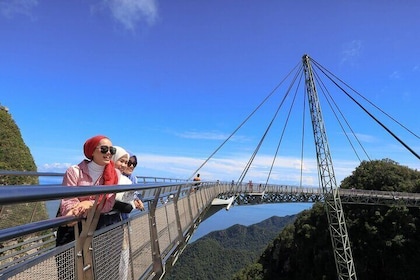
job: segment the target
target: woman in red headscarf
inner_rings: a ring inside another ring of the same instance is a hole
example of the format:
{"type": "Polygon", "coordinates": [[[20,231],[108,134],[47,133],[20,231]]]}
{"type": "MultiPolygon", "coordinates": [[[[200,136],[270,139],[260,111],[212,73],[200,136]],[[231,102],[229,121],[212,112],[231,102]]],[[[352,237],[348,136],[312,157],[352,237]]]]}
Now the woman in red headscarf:
{"type": "MultiPolygon", "coordinates": [[[[86,141],[83,148],[86,159],[77,165],[69,167],[65,173],[62,184],[66,186],[78,186],[109,185],[118,185],[118,174],[111,159],[117,150],[112,145],[111,141],[107,136],[99,135],[91,138],[86,141]]],[[[61,216],[73,215],[75,216],[86,217],[87,213],[94,206],[96,195],[82,197],[66,198],[61,200],[59,212],[61,216]]],[[[105,215],[112,210],[115,202],[115,194],[113,193],[101,197],[106,200],[102,203],[101,215],[98,222],[97,229],[114,223],[121,220],[119,213],[105,215]]],[[[74,240],[74,232],[71,227],[66,226],[62,226],[58,229],[57,236],[57,245],[62,245],[74,240]]]]}

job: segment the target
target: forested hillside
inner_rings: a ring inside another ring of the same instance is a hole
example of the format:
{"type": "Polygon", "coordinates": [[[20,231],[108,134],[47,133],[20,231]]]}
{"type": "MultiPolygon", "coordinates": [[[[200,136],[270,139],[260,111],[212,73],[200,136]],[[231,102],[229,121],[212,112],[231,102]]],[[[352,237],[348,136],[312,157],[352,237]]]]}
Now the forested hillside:
{"type": "Polygon", "coordinates": [[[250,226],[235,225],[225,230],[217,231],[212,232],[189,245],[186,248],[172,270],[166,275],[165,280],[210,279],[230,279],[238,271],[242,268],[256,261],[266,247],[268,243],[272,241],[287,224],[292,224],[297,215],[283,217],[272,217],[261,222],[250,226]]]}
{"type": "MultiPolygon", "coordinates": [[[[6,107],[0,105],[0,170],[27,171],[37,171],[36,165],[29,149],[22,138],[20,131],[6,107]]],[[[44,202],[39,203],[26,203],[1,207],[0,216],[0,229],[27,223],[31,221],[46,219],[48,216],[44,202]]],[[[0,176],[0,187],[3,185],[21,185],[38,184],[38,178],[26,176],[0,176]]]]}
{"type": "MultiPolygon", "coordinates": [[[[391,280],[404,279],[418,279],[420,272],[420,268],[418,264],[420,260],[420,212],[418,208],[408,208],[397,203],[393,207],[383,206],[361,205],[343,205],[357,275],[359,279],[387,279],[391,280]]],[[[252,279],[337,279],[337,275],[324,206],[318,202],[311,210],[303,211],[292,225],[287,226],[268,248],[264,252],[257,262],[238,273],[234,280],[252,279]]],[[[401,165],[389,159],[383,160],[365,161],[348,177],[343,180],[341,187],[371,190],[385,190],[415,192],[420,192],[420,172],[401,165]]]]}

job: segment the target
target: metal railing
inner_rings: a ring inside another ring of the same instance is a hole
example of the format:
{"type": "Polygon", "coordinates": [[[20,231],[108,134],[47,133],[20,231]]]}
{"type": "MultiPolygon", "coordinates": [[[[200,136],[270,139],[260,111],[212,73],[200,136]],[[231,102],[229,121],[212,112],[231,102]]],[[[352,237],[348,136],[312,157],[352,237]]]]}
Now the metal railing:
{"type": "MultiPolygon", "coordinates": [[[[192,192],[193,186],[192,182],[162,178],[143,177],[150,182],[132,185],[79,187],[68,187],[60,185],[4,186],[0,187],[0,203],[2,207],[20,203],[42,202],[64,198],[136,190],[141,194],[147,210],[142,212],[135,210],[127,219],[103,229],[94,232],[90,243],[77,247],[78,240],[62,246],[55,247],[55,231],[58,226],[67,224],[78,219],[74,217],[59,217],[0,230],[0,279],[91,279],[119,279],[120,263],[125,256],[128,265],[125,272],[127,279],[158,279],[164,274],[167,263],[173,262],[186,244],[199,223],[202,216],[211,205],[212,200],[225,190],[222,184],[202,182],[199,189],[192,192]],[[84,260],[89,253],[93,255],[91,261],[84,260]]],[[[61,176],[56,174],[31,172],[2,172],[0,175],[61,176]]]]}
{"type": "MultiPolygon", "coordinates": [[[[205,216],[215,198],[225,199],[233,196],[236,205],[259,203],[302,202],[316,202],[324,199],[321,189],[312,187],[300,187],[285,185],[269,185],[263,189],[259,186],[251,187],[247,184],[233,186],[230,182],[201,182],[199,188],[194,187],[195,182],[166,178],[140,177],[142,183],[133,185],[70,187],[55,184],[47,185],[34,185],[0,186],[0,206],[13,210],[13,206],[19,203],[42,202],[64,198],[135,190],[141,194],[146,207],[146,211],[133,210],[128,219],[91,233],[93,238],[85,244],[75,241],[62,246],[55,247],[55,232],[58,226],[65,225],[78,220],[74,217],[58,217],[25,224],[0,230],[0,279],[80,279],[120,279],[123,272],[125,279],[159,279],[166,273],[166,268],[172,266],[185,247],[193,233],[205,216]],[[128,263],[123,268],[119,263],[128,263]]],[[[343,203],[376,204],[385,201],[389,203],[404,203],[418,207],[420,200],[419,194],[339,189],[343,203]]],[[[0,175],[17,176],[63,176],[57,173],[19,172],[0,171],[0,175]]]]}

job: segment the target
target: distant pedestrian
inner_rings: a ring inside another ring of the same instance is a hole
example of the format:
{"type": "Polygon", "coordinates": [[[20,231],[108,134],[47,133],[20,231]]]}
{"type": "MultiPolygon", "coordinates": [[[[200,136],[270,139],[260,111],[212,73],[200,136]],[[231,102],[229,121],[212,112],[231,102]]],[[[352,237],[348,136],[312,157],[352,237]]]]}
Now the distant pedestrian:
{"type": "Polygon", "coordinates": [[[194,187],[195,185],[194,190],[198,190],[200,188],[198,187],[201,183],[199,182],[201,181],[200,174],[197,174],[195,178],[192,180],[195,182],[194,185],[194,187]]]}
{"type": "Polygon", "coordinates": [[[248,184],[248,186],[249,192],[253,192],[253,184],[251,179],[248,184]]]}

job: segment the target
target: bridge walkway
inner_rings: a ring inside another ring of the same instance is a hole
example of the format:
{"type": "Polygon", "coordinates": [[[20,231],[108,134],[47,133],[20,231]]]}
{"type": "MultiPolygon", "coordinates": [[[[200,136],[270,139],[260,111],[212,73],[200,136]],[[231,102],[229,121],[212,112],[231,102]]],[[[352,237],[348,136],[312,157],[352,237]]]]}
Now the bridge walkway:
{"type": "MultiPolygon", "coordinates": [[[[230,183],[216,182],[202,182],[197,190],[192,182],[176,182],[160,181],[155,178],[137,185],[75,188],[58,185],[12,186],[0,186],[0,200],[2,219],[17,203],[39,202],[83,195],[134,190],[140,191],[146,204],[146,212],[134,211],[128,219],[93,233],[91,243],[81,244],[77,241],[55,248],[55,231],[58,225],[67,224],[76,219],[72,217],[59,217],[0,230],[0,279],[32,279],[36,280],[51,279],[119,279],[121,255],[128,257],[127,279],[161,279],[168,269],[176,262],[195,230],[204,219],[219,209],[239,205],[269,203],[300,202],[312,202],[323,201],[324,197],[320,188],[305,188],[281,185],[270,185],[263,191],[251,191],[246,184],[242,186],[235,186],[235,193],[231,193],[232,187],[230,183]],[[58,275],[58,266],[63,266],[65,262],[66,268],[64,275],[58,275]],[[126,251],[121,245],[123,240],[127,241],[126,251]]],[[[388,205],[398,203],[414,207],[419,207],[420,195],[416,194],[351,190],[339,190],[343,203],[376,204],[388,205]]]]}

